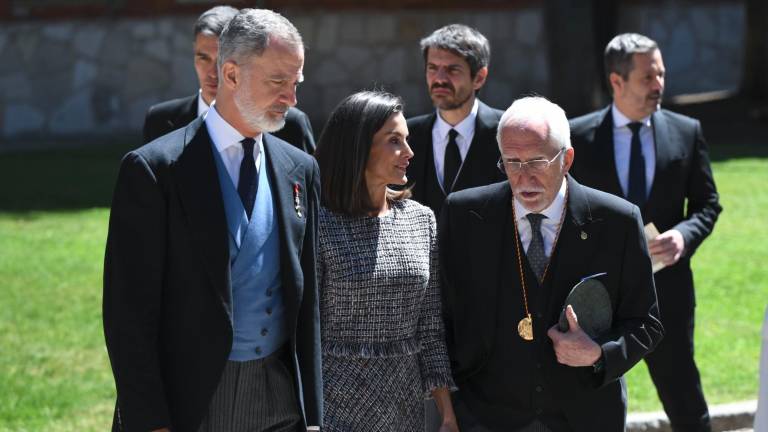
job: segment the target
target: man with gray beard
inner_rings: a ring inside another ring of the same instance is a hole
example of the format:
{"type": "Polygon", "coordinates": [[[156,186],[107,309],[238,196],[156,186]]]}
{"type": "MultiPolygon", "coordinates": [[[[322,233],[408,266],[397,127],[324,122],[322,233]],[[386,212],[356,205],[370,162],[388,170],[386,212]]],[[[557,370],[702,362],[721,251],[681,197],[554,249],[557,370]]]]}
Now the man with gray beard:
{"type": "Polygon", "coordinates": [[[103,314],[106,342],[118,391],[113,431],[298,431],[319,430],[322,416],[322,390],[318,301],[315,271],[319,170],[312,157],[270,134],[283,126],[287,110],[296,104],[296,86],[303,80],[304,44],[296,28],[283,16],[267,10],[243,9],[231,20],[220,36],[217,65],[219,78],[216,100],[207,113],[181,128],[129,153],[123,160],[114,195],[105,258],[103,314]]]}

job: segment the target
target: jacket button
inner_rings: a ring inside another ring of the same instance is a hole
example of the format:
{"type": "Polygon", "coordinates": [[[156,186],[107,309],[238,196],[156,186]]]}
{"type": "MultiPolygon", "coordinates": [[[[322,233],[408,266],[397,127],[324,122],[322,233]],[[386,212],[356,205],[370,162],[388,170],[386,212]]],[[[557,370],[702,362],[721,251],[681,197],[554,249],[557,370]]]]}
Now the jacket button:
{"type": "Polygon", "coordinates": [[[266,336],[268,333],[268,332],[267,328],[262,328],[261,333],[262,336],[266,336]]]}
{"type": "Polygon", "coordinates": [[[271,315],[272,311],[272,309],[273,308],[270,307],[266,308],[266,313],[269,315],[271,315]]]}
{"type": "Polygon", "coordinates": [[[255,353],[258,355],[260,355],[262,351],[260,347],[256,347],[255,349],[255,353]]]}
{"type": "Polygon", "coordinates": [[[274,292],[270,289],[266,291],[266,295],[270,297],[271,297],[273,293],[274,292]]]}
{"type": "Polygon", "coordinates": [[[538,385],[535,388],[536,392],[542,392],[543,388],[542,386],[538,385]]]}

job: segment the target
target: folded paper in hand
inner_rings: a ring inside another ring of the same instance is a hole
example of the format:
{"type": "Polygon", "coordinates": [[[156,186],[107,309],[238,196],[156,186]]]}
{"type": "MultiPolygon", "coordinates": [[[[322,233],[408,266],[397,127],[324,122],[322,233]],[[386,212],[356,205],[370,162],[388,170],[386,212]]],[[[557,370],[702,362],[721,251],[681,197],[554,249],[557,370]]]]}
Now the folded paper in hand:
{"type": "Polygon", "coordinates": [[[598,337],[610,329],[612,322],[612,307],[610,298],[606,287],[598,278],[608,273],[599,273],[584,278],[577,284],[573,288],[565,300],[558,324],[558,329],[562,332],[569,331],[569,325],[565,313],[567,305],[571,305],[577,317],[579,326],[593,339],[598,337]]]}
{"type": "MultiPolygon", "coordinates": [[[[660,234],[657,228],[653,222],[646,224],[644,229],[644,233],[647,243],[659,236],[660,234]]],[[[660,258],[651,256],[652,266],[652,271],[654,274],[667,266],[663,263],[660,258]]]]}

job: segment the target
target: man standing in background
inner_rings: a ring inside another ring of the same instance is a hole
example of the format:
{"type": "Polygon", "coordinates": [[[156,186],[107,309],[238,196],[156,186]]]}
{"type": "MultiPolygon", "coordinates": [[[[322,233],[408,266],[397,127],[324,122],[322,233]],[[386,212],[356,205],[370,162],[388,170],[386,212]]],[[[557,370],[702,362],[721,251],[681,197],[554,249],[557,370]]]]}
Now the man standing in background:
{"type": "MultiPolygon", "coordinates": [[[[219,37],[230,20],[237,14],[238,10],[229,6],[216,6],[201,14],[194,26],[194,65],[200,88],[196,94],[186,97],[163,102],[152,106],[147,113],[143,130],[145,144],[172,131],[185,126],[208,110],[216,95],[218,85],[217,60],[219,37]]],[[[285,116],[285,126],[273,134],[310,154],[314,153],[315,143],[311,124],[306,114],[292,106],[285,116]]]]}
{"type": "Polygon", "coordinates": [[[488,107],[477,98],[477,94],[485,83],[489,72],[490,46],[484,35],[472,28],[458,23],[440,28],[419,43],[424,57],[427,88],[436,110],[432,113],[408,119],[409,143],[414,153],[409,165],[407,175],[412,184],[412,198],[429,207],[438,215],[446,196],[453,191],[484,185],[503,180],[503,175],[494,167],[500,156],[495,139],[496,128],[502,111],[488,107]]]}
{"type": "Polygon", "coordinates": [[[606,47],[604,56],[605,72],[614,97],[612,105],[599,111],[571,120],[572,142],[578,156],[571,169],[572,175],[582,184],[626,198],[641,208],[644,224],[653,223],[661,234],[649,241],[649,250],[653,259],[667,267],[655,273],[655,282],[665,337],[652,353],[645,358],[650,374],[674,431],[711,431],[710,419],[694,357],[694,320],[695,298],[690,260],[697,248],[712,231],[721,209],[706,146],[699,121],[660,108],[665,82],[665,69],[661,53],[656,42],[642,35],[628,33],[616,36],[606,47]]]}

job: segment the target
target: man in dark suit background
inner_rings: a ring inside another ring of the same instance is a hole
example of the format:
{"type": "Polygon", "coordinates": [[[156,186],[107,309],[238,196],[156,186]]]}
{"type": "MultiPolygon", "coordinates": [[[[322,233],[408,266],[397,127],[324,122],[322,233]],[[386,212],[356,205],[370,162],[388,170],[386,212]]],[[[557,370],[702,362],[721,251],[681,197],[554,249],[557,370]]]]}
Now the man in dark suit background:
{"type": "MultiPolygon", "coordinates": [[[[150,107],[146,115],[143,129],[144,143],[149,142],[172,131],[185,126],[208,110],[209,106],[215,100],[218,84],[217,65],[218,39],[230,19],[237,14],[237,9],[229,6],[216,6],[201,14],[194,26],[194,65],[200,88],[196,94],[186,97],[162,102],[150,107]]],[[[312,127],[307,115],[294,107],[290,107],[285,117],[285,125],[281,130],[275,131],[274,135],[302,150],[310,154],[314,154],[315,142],[312,127]]]]}
{"type": "Polygon", "coordinates": [[[218,98],[208,111],[192,123],[127,154],[122,163],[114,195],[105,258],[103,313],[106,342],[116,384],[117,400],[113,430],[195,432],[263,430],[296,432],[319,429],[322,413],[322,390],[318,298],[315,272],[319,171],[314,158],[268,133],[281,128],[288,107],[296,104],[296,85],[303,80],[304,46],[297,29],[285,18],[268,10],[242,9],[220,36],[218,98]]]}
{"type": "Polygon", "coordinates": [[[556,105],[539,96],[516,100],[500,119],[498,140],[507,181],[452,193],[445,202],[439,225],[439,235],[447,344],[458,392],[454,393],[455,409],[461,432],[553,431],[624,431],[626,412],[626,389],[622,375],[653,349],[664,333],[658,317],[652,272],[638,207],[619,198],[581,185],[566,173],[574,160],[565,113],[556,105]],[[584,277],[605,272],[601,278],[611,299],[613,319],[610,329],[592,339],[578,324],[578,310],[565,309],[570,329],[563,333],[555,327],[570,289],[584,277]]]}
{"type": "Polygon", "coordinates": [[[663,60],[656,42],[640,34],[623,34],[617,36],[607,45],[604,58],[607,78],[613,93],[613,104],[605,109],[571,120],[573,146],[579,155],[571,170],[572,175],[581,183],[628,199],[641,208],[644,224],[653,223],[661,234],[648,244],[651,255],[668,266],[655,274],[660,313],[666,334],[661,344],[645,359],[651,376],[674,431],[711,431],[709,416],[694,358],[694,320],[695,298],[690,260],[696,249],[711,232],[721,210],[700,123],[694,119],[659,108],[664,89],[665,71],[663,60]]]}
{"type": "Polygon", "coordinates": [[[429,207],[438,215],[445,198],[450,192],[503,180],[503,176],[494,167],[500,155],[495,140],[496,127],[502,112],[489,107],[477,99],[477,94],[486,82],[490,57],[490,49],[487,39],[478,31],[465,25],[453,24],[440,28],[419,43],[424,57],[427,88],[437,111],[408,119],[409,140],[414,156],[410,162],[407,175],[412,184],[412,198],[429,207]]]}

